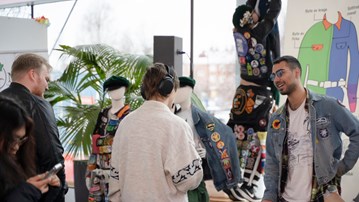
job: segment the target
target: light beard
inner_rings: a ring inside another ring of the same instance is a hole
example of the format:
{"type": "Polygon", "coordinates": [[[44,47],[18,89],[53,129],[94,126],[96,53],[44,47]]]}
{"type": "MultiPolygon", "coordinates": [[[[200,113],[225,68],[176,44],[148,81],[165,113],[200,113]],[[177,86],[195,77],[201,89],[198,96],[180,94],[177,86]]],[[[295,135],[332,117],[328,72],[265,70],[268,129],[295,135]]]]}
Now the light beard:
{"type": "Polygon", "coordinates": [[[293,93],[297,88],[298,87],[294,84],[296,83],[291,83],[293,84],[287,85],[287,89],[284,91],[280,91],[281,95],[287,95],[287,96],[293,93]]]}

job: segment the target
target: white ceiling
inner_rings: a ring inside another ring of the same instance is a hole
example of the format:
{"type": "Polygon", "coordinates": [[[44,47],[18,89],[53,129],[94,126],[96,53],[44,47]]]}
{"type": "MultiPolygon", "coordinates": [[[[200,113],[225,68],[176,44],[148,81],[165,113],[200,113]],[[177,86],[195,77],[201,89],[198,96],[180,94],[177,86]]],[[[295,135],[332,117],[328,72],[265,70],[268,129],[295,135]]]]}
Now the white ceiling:
{"type": "Polygon", "coordinates": [[[23,6],[37,5],[40,4],[51,3],[63,1],[70,1],[68,0],[0,0],[0,8],[7,8],[23,6]]]}

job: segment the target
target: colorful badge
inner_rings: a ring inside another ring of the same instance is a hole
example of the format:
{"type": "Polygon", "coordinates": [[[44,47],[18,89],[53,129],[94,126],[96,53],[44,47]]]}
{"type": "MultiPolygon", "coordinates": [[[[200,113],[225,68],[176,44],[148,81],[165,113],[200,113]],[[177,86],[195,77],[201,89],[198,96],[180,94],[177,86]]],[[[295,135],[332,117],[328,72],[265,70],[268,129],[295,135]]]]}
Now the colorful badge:
{"type": "Polygon", "coordinates": [[[327,138],[329,136],[329,132],[328,132],[327,128],[323,128],[325,129],[320,129],[319,132],[320,137],[323,138],[327,138]]]}
{"type": "Polygon", "coordinates": [[[264,118],[263,118],[259,120],[259,126],[263,128],[264,127],[267,125],[267,120],[264,118]]]}
{"type": "Polygon", "coordinates": [[[206,128],[211,131],[214,131],[215,125],[214,123],[209,123],[211,124],[207,124],[206,128]]]}
{"type": "Polygon", "coordinates": [[[220,142],[219,140],[216,144],[216,147],[219,149],[223,149],[224,145],[225,146],[224,142],[220,140],[220,142]]]}
{"type": "Polygon", "coordinates": [[[211,134],[211,140],[214,142],[218,142],[220,139],[220,134],[216,132],[215,132],[211,134]]]}
{"type": "Polygon", "coordinates": [[[276,119],[272,122],[272,128],[277,129],[281,128],[280,127],[280,123],[281,124],[280,120],[276,119]]]}

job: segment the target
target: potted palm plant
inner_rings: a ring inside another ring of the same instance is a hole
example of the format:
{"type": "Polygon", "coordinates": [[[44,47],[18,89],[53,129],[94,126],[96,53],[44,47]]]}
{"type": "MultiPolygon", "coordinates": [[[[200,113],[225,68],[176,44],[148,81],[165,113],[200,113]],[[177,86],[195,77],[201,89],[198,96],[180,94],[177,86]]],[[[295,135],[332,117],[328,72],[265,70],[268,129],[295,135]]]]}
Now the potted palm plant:
{"type": "Polygon", "coordinates": [[[91,151],[91,135],[95,126],[98,114],[102,107],[110,104],[110,100],[105,97],[102,86],[104,81],[110,76],[115,75],[126,77],[132,84],[128,89],[126,93],[126,103],[130,104],[132,109],[135,109],[142,104],[143,100],[139,90],[142,79],[147,67],[152,63],[152,58],[148,56],[126,54],[122,53],[107,45],[99,44],[95,45],[85,45],[73,47],[62,45],[57,50],[62,52],[61,58],[67,60],[68,64],[59,79],[49,83],[49,89],[45,95],[46,99],[54,106],[55,111],[59,114],[57,122],[60,134],[60,139],[64,147],[66,155],[72,156],[75,159],[74,164],[74,172],[76,187],[75,194],[77,201],[86,201],[87,193],[83,194],[79,192],[88,192],[85,186],[85,173],[87,157],[91,151]],[[83,98],[90,94],[97,98],[94,104],[85,103],[83,98]]]}

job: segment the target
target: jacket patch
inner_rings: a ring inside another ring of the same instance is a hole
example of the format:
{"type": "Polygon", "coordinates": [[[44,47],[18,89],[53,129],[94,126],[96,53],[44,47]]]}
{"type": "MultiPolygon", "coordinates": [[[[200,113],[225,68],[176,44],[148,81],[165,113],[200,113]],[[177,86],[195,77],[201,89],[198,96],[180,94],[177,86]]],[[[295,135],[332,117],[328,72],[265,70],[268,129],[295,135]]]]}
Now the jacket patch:
{"type": "Polygon", "coordinates": [[[277,130],[278,129],[280,128],[281,123],[279,119],[275,119],[272,123],[272,128],[277,130]]]}
{"type": "Polygon", "coordinates": [[[214,142],[218,142],[220,139],[220,134],[216,132],[215,132],[211,134],[211,140],[214,142]]]}
{"type": "Polygon", "coordinates": [[[323,138],[327,138],[329,135],[328,129],[326,128],[322,129],[320,129],[319,132],[320,137],[323,138]]]}
{"type": "Polygon", "coordinates": [[[206,128],[211,131],[214,131],[215,125],[214,123],[209,123],[211,124],[207,124],[206,128]]]}

